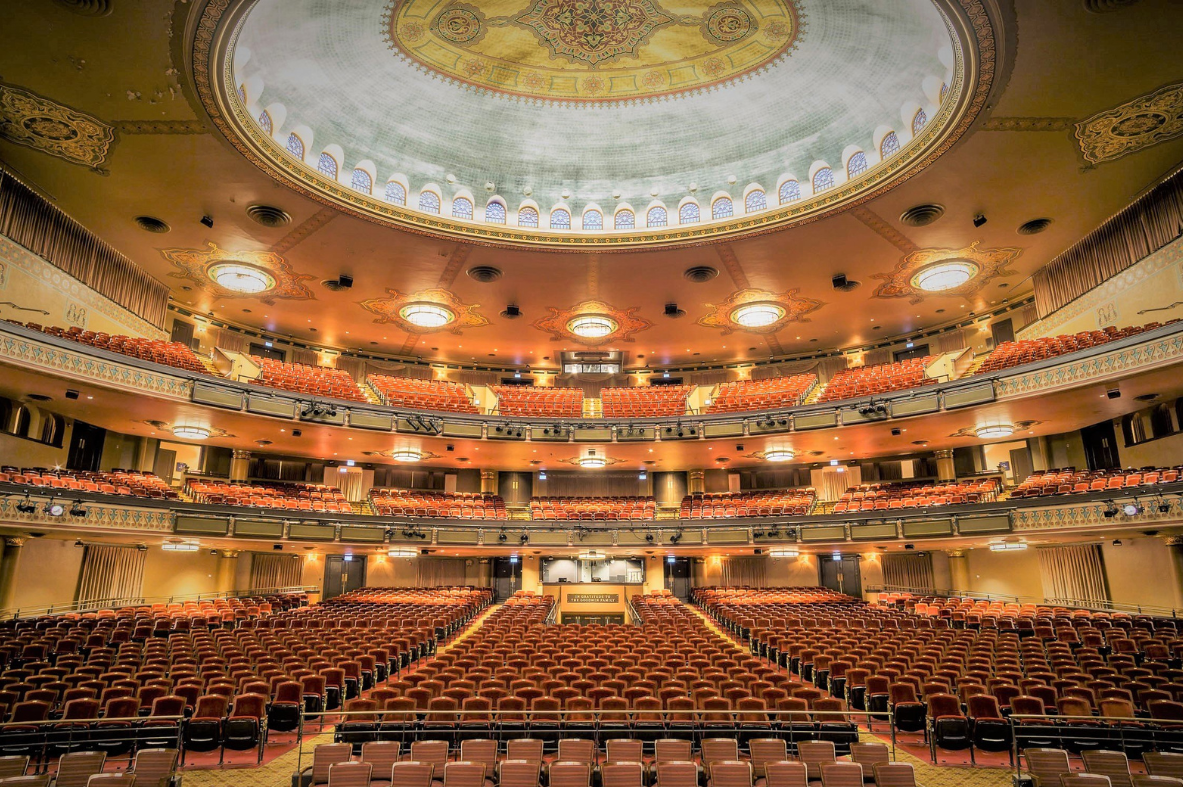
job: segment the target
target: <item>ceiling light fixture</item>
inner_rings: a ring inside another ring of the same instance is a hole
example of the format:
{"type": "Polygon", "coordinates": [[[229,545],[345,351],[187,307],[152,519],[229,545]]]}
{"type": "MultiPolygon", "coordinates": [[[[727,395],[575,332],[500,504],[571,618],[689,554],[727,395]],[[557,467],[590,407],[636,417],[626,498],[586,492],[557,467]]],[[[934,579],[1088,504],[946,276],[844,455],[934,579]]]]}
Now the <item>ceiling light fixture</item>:
{"type": "Polygon", "coordinates": [[[241,263],[234,262],[214,265],[209,270],[209,277],[220,286],[230,291],[248,294],[254,294],[270,290],[276,286],[276,280],[270,273],[258,267],[241,263]]]}
{"type": "Polygon", "coordinates": [[[190,425],[186,426],[175,426],[172,431],[174,436],[181,439],[203,440],[208,438],[211,433],[210,429],[199,426],[190,425]]]}
{"type": "Polygon", "coordinates": [[[584,338],[602,338],[616,332],[619,326],[617,322],[611,318],[604,315],[583,315],[574,318],[568,322],[567,328],[571,333],[584,338]]]}
{"type": "Polygon", "coordinates": [[[161,546],[164,551],[177,552],[194,552],[198,551],[200,547],[200,543],[195,540],[179,540],[175,541],[165,541],[161,546]]]}
{"type": "Polygon", "coordinates": [[[769,326],[782,319],[786,313],[785,309],[777,304],[766,302],[758,302],[744,305],[736,308],[730,314],[731,321],[745,328],[756,328],[769,326]]]}
{"type": "Polygon", "coordinates": [[[791,461],[795,456],[793,451],[786,449],[774,449],[764,453],[764,459],[769,462],[782,462],[791,461]]]}
{"type": "Polygon", "coordinates": [[[1025,542],[1001,542],[997,543],[991,543],[989,546],[990,551],[998,552],[1001,551],[1015,551],[1026,550],[1029,545],[1025,542]]]}
{"type": "Polygon", "coordinates": [[[412,558],[416,556],[416,552],[414,549],[406,548],[392,548],[387,551],[387,556],[395,558],[412,558]]]}
{"type": "Polygon", "coordinates": [[[785,558],[790,557],[794,558],[799,556],[799,550],[792,548],[775,548],[768,551],[769,556],[775,558],[785,558]]]}
{"type": "Polygon", "coordinates": [[[605,560],[607,556],[603,553],[595,550],[587,550],[589,551],[578,553],[578,560],[589,561],[598,561],[605,560]]]}
{"type": "Polygon", "coordinates": [[[424,328],[438,328],[449,324],[456,319],[455,313],[446,307],[432,303],[412,303],[400,308],[399,313],[402,318],[413,325],[424,328]]]}
{"type": "Polygon", "coordinates": [[[607,464],[607,459],[604,457],[593,455],[582,457],[577,461],[581,467],[587,469],[596,469],[605,467],[607,464]]]}
{"type": "Polygon", "coordinates": [[[392,458],[399,462],[411,463],[420,461],[422,457],[422,453],[413,449],[396,449],[391,453],[392,458]]]}
{"type": "Polygon", "coordinates": [[[980,439],[993,439],[1007,437],[1011,436],[1014,432],[1013,425],[1006,423],[999,423],[995,424],[987,424],[979,425],[975,430],[976,436],[980,439]]]}
{"type": "Polygon", "coordinates": [[[978,266],[971,262],[958,260],[943,262],[924,267],[913,276],[911,281],[912,285],[926,292],[941,292],[956,288],[966,283],[976,276],[979,270],[978,266]]]}

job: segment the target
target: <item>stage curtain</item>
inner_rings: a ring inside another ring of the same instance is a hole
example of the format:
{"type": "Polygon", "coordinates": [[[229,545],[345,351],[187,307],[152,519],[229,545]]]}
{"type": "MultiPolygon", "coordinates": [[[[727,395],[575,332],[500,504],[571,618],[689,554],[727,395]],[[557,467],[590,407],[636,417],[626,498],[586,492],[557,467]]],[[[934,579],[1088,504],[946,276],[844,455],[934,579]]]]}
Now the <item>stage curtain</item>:
{"type": "Polygon", "coordinates": [[[87,545],[85,549],[76,600],[88,605],[103,606],[124,606],[142,603],[143,574],[146,552],[135,547],[99,545],[87,545]]]}
{"type": "Polygon", "coordinates": [[[1050,602],[1089,605],[1110,600],[1100,546],[1095,544],[1039,547],[1037,551],[1045,599],[1050,602]]]}
{"type": "Polygon", "coordinates": [[[417,586],[422,587],[461,586],[465,584],[466,560],[462,558],[420,558],[416,560],[417,586]]]}
{"type": "Polygon", "coordinates": [[[883,558],[884,584],[889,587],[907,588],[911,590],[930,591],[934,590],[934,579],[931,555],[927,554],[884,554],[883,558]]]}
{"type": "Polygon", "coordinates": [[[239,333],[223,328],[219,328],[215,340],[215,346],[223,350],[232,352],[247,353],[249,349],[249,338],[239,333]]]}
{"type": "Polygon", "coordinates": [[[284,554],[253,553],[251,567],[250,590],[260,590],[297,587],[301,585],[303,568],[303,561],[298,555],[284,554]]]}
{"type": "Polygon", "coordinates": [[[721,561],[721,585],[728,586],[767,587],[767,561],[762,557],[723,557],[721,561]]]}

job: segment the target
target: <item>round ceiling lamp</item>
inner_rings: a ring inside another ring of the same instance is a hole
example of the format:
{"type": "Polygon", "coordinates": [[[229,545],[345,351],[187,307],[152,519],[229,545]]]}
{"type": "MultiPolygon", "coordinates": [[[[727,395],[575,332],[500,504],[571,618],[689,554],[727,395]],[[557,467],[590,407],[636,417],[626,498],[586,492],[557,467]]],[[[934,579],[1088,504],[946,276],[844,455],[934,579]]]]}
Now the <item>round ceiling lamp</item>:
{"type": "Polygon", "coordinates": [[[611,318],[604,315],[596,315],[581,315],[570,320],[567,325],[567,329],[575,335],[584,338],[603,338],[615,332],[619,326],[617,322],[611,318]]]}
{"type": "Polygon", "coordinates": [[[196,552],[200,547],[200,542],[193,540],[174,540],[163,542],[161,546],[164,551],[181,552],[196,552]]]}
{"type": "Polygon", "coordinates": [[[793,451],[786,449],[773,449],[764,453],[764,460],[771,462],[782,462],[791,461],[795,456],[793,451]]]}
{"type": "Polygon", "coordinates": [[[275,277],[262,268],[238,262],[216,264],[209,269],[209,276],[217,284],[227,290],[245,294],[256,294],[270,290],[275,287],[276,283],[275,277]]]}
{"type": "Polygon", "coordinates": [[[589,550],[578,554],[578,559],[584,561],[598,561],[605,560],[607,557],[605,553],[594,550],[589,550]]]}
{"type": "Polygon", "coordinates": [[[924,267],[912,276],[911,281],[912,285],[925,292],[941,292],[953,289],[961,286],[975,277],[979,271],[978,266],[974,263],[962,260],[956,260],[938,263],[924,267]]]}
{"type": "Polygon", "coordinates": [[[210,429],[205,427],[189,425],[190,426],[175,426],[172,430],[174,436],[181,439],[203,440],[208,438],[211,433],[210,429]]]}
{"type": "Polygon", "coordinates": [[[587,469],[596,469],[605,467],[607,464],[607,458],[595,455],[587,455],[589,456],[581,457],[578,461],[580,467],[587,469]]]}
{"type": "Polygon", "coordinates": [[[1014,426],[1008,423],[978,425],[975,430],[976,436],[981,439],[994,439],[1008,437],[1014,434],[1014,426]]]}
{"type": "Polygon", "coordinates": [[[759,328],[771,325],[782,319],[787,314],[783,307],[777,304],[768,302],[749,303],[738,307],[731,312],[730,317],[731,321],[745,328],[759,328]]]}
{"type": "Polygon", "coordinates": [[[394,558],[411,558],[415,557],[417,553],[414,549],[406,548],[392,548],[387,551],[387,556],[394,558]]]}
{"type": "Polygon", "coordinates": [[[422,453],[413,449],[396,449],[391,454],[392,458],[400,462],[408,463],[421,461],[422,453]]]}
{"type": "Polygon", "coordinates": [[[799,556],[799,550],[792,548],[773,548],[768,551],[769,556],[775,558],[794,558],[799,556]]]}
{"type": "Polygon", "coordinates": [[[402,318],[413,325],[423,328],[439,328],[449,324],[456,319],[455,313],[446,307],[432,303],[412,303],[401,308],[399,313],[402,318]]]}

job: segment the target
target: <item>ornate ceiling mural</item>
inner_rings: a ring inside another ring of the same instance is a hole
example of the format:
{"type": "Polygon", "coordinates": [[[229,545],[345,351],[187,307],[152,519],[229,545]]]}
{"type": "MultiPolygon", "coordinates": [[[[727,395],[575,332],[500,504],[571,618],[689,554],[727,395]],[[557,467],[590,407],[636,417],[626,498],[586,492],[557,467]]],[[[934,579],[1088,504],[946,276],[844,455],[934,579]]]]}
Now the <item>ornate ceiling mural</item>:
{"type": "Polygon", "coordinates": [[[1023,249],[1011,247],[981,249],[976,241],[968,247],[960,249],[921,249],[905,256],[890,273],[875,273],[872,277],[883,280],[872,297],[880,299],[908,298],[910,303],[919,303],[930,297],[966,297],[978,292],[994,279],[1016,275],[1017,271],[1007,267],[1021,255],[1023,249]],[[919,274],[943,263],[964,264],[969,277],[963,284],[934,291],[927,291],[918,286],[916,279],[919,274]]]}
{"type": "Polygon", "coordinates": [[[488,326],[490,321],[479,313],[480,303],[465,304],[452,292],[439,288],[428,289],[412,293],[404,293],[392,288],[387,288],[387,297],[360,301],[362,308],[375,315],[374,323],[395,325],[412,334],[428,334],[446,331],[456,335],[462,335],[464,329],[488,326]],[[407,317],[417,308],[426,307],[436,325],[413,322],[414,317],[407,317]]]}
{"type": "Polygon", "coordinates": [[[315,300],[315,294],[303,283],[316,278],[312,275],[296,273],[289,262],[278,254],[266,251],[232,251],[218,247],[215,243],[209,242],[206,248],[166,248],[160,250],[161,255],[177,268],[168,276],[190,281],[216,297],[229,299],[252,298],[270,306],[280,300],[315,300]],[[224,268],[237,268],[261,274],[261,281],[270,286],[255,292],[246,292],[229,288],[218,283],[213,277],[224,268]]]}
{"type": "Polygon", "coordinates": [[[591,347],[596,347],[618,342],[632,343],[636,334],[653,326],[652,322],[637,315],[638,307],[620,309],[600,300],[587,300],[568,308],[547,307],[549,314],[535,321],[533,327],[551,335],[551,342],[568,341],[591,347]],[[594,335],[582,335],[575,330],[581,330],[581,321],[593,329],[594,335]]]}
{"type": "Polygon", "coordinates": [[[437,0],[391,0],[383,18],[388,44],[399,56],[462,87],[479,89],[494,94],[565,102],[608,101],[677,95],[725,83],[777,62],[795,47],[801,30],[797,8],[788,0],[726,0],[722,2],[660,2],[656,0],[500,0],[478,3],[453,2],[442,6],[437,0]]]}
{"type": "Polygon", "coordinates": [[[0,136],[16,144],[28,147],[69,162],[87,167],[104,174],[101,168],[114,141],[114,128],[93,116],[68,107],[18,86],[0,83],[0,136]]]}
{"type": "Polygon", "coordinates": [[[709,328],[721,330],[721,335],[726,336],[736,331],[768,335],[774,334],[791,323],[811,322],[809,315],[824,306],[825,302],[799,295],[800,287],[777,293],[756,288],[747,288],[735,292],[719,304],[707,304],[710,311],[696,322],[700,325],[709,328]]]}
{"type": "Polygon", "coordinates": [[[1176,82],[1076,123],[1075,136],[1084,159],[1092,165],[1114,160],[1157,144],[1183,135],[1183,82],[1176,82]]]}

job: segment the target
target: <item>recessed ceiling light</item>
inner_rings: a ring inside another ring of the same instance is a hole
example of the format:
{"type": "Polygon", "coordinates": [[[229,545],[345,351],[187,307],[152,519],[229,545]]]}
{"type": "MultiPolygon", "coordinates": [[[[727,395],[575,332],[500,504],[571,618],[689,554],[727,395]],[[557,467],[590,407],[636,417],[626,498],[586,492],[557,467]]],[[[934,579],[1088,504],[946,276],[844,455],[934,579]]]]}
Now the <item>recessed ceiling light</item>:
{"type": "Polygon", "coordinates": [[[567,327],[571,333],[584,338],[602,338],[615,332],[619,327],[616,321],[604,315],[583,315],[574,318],[568,322],[567,327]]]}
{"type": "Polygon", "coordinates": [[[971,280],[978,273],[979,269],[977,265],[971,262],[962,260],[954,260],[934,264],[923,268],[913,275],[911,282],[915,287],[927,292],[940,292],[956,288],[971,280]]]}
{"type": "Polygon", "coordinates": [[[784,317],[786,313],[784,308],[777,304],[768,302],[760,302],[743,305],[733,310],[730,315],[731,321],[746,328],[766,327],[775,323],[784,317]]]}
{"type": "Polygon", "coordinates": [[[254,294],[270,290],[275,286],[276,282],[274,277],[267,271],[255,266],[234,262],[216,264],[209,269],[209,277],[220,286],[230,291],[248,294],[254,294]]]}
{"type": "Polygon", "coordinates": [[[455,320],[455,313],[443,306],[432,303],[412,303],[400,308],[399,313],[402,318],[413,325],[425,328],[438,328],[447,325],[455,320]]]}

